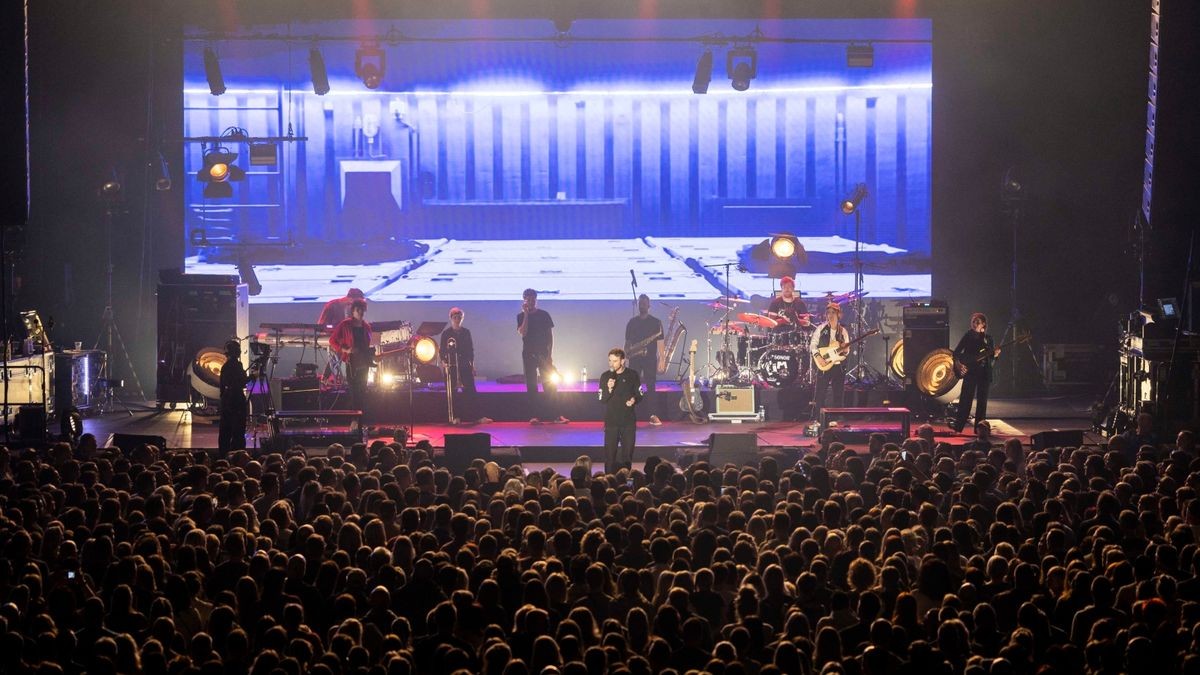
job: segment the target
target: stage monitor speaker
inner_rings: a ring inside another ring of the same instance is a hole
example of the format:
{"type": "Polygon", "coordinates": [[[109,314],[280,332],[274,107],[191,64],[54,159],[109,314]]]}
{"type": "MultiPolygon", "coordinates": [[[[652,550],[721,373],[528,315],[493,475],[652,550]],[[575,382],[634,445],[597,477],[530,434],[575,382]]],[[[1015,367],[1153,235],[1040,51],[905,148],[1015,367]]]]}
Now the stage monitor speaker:
{"type": "Polygon", "coordinates": [[[444,450],[441,465],[449,470],[455,475],[461,475],[469,467],[474,459],[481,458],[486,462],[492,460],[491,434],[483,432],[460,434],[445,434],[444,439],[444,450]]]}
{"type": "MultiPolygon", "coordinates": [[[[201,351],[207,348],[222,351],[226,341],[232,338],[244,338],[249,335],[248,290],[246,284],[239,284],[236,276],[210,275],[183,275],[174,270],[162,270],[158,287],[158,328],[156,394],[158,402],[182,402],[192,400],[191,372],[201,351]]],[[[243,341],[242,365],[249,366],[248,342],[243,341]]]]}
{"type": "Polygon", "coordinates": [[[16,417],[16,429],[21,440],[45,440],[47,433],[47,419],[45,406],[40,405],[20,405],[16,417]]]}
{"type": "Polygon", "coordinates": [[[141,445],[146,444],[155,446],[161,450],[167,450],[167,441],[163,436],[130,434],[122,433],[113,433],[108,440],[107,446],[119,448],[123,453],[127,455],[141,445]]]}
{"type": "Polygon", "coordinates": [[[1033,450],[1038,451],[1054,447],[1072,447],[1077,448],[1083,444],[1084,429],[1070,429],[1064,430],[1052,429],[1032,434],[1031,441],[1033,450]]]}
{"type": "Polygon", "coordinates": [[[708,439],[708,456],[707,460],[711,466],[718,468],[723,466],[727,463],[731,463],[737,466],[756,465],[758,452],[757,436],[753,433],[711,433],[708,439]]]}

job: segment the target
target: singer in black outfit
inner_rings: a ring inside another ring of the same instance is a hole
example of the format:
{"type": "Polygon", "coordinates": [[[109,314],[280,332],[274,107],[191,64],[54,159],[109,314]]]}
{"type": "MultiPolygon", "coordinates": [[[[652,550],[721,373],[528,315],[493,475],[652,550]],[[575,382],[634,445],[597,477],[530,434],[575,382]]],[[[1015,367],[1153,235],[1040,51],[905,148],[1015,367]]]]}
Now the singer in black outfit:
{"type": "Polygon", "coordinates": [[[248,380],[248,376],[241,362],[241,343],[237,340],[229,340],[225,345],[226,360],[221,369],[219,387],[219,430],[218,447],[222,454],[246,447],[245,439],[248,409],[248,402],[245,389],[248,380]]]}
{"type": "Polygon", "coordinates": [[[605,444],[605,473],[613,474],[623,467],[627,469],[631,468],[636,436],[636,404],[642,400],[641,384],[636,370],[626,367],[624,350],[615,347],[608,353],[609,370],[602,374],[600,380],[600,401],[605,404],[604,430],[605,444]]]}
{"type": "Polygon", "coordinates": [[[440,339],[440,353],[444,367],[448,369],[448,378],[449,386],[461,389],[461,393],[454,396],[454,418],[450,422],[455,423],[461,420],[475,420],[476,392],[473,343],[470,330],[462,325],[465,315],[462,309],[455,307],[449,311],[450,325],[442,333],[440,339]]]}
{"type": "Polygon", "coordinates": [[[954,429],[957,434],[962,432],[974,399],[975,405],[975,419],[976,424],[986,419],[988,396],[993,374],[993,365],[1001,350],[995,347],[991,336],[986,333],[987,317],[981,313],[974,313],[971,318],[972,329],[963,336],[954,351],[957,372],[962,378],[962,386],[954,429]]]}

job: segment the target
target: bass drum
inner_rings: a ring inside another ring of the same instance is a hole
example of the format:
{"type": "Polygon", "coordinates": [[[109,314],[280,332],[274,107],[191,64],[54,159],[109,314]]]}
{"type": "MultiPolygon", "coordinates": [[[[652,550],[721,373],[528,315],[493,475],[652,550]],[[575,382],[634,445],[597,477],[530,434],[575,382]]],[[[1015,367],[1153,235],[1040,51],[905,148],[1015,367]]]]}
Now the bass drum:
{"type": "Polygon", "coordinates": [[[772,387],[777,388],[797,384],[808,384],[810,378],[807,358],[791,349],[783,348],[771,348],[760,355],[756,363],[756,373],[760,381],[772,387]]]}

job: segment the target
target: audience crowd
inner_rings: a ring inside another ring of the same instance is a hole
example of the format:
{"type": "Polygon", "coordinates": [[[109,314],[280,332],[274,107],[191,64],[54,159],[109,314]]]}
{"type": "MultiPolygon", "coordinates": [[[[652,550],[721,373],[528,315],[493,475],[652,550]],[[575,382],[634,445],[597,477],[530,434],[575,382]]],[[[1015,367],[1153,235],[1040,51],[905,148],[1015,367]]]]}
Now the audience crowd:
{"type": "Polygon", "coordinates": [[[131,673],[184,675],[629,674],[947,674],[1200,673],[1200,462],[1188,431],[1172,445],[1132,447],[1127,435],[1098,446],[1029,450],[1016,440],[951,448],[926,429],[898,446],[874,435],[866,452],[853,452],[831,438],[794,464],[768,455],[751,468],[695,462],[682,469],[653,457],[635,471],[604,474],[582,457],[566,476],[476,461],[461,475],[436,466],[429,450],[382,443],[252,456],[242,450],[220,458],[144,445],[128,453],[96,446],[93,438],[40,451],[0,449],[0,667],[3,673],[131,673]]]}

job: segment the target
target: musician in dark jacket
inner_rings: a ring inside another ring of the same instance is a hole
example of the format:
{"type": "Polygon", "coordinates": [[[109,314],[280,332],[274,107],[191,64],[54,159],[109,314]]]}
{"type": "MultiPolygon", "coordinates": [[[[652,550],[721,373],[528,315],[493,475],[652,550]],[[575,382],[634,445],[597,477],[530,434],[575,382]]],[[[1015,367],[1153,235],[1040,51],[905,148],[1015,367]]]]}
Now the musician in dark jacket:
{"type": "Polygon", "coordinates": [[[992,380],[994,362],[1000,353],[1000,349],[996,348],[990,335],[986,334],[987,318],[984,314],[976,312],[971,317],[971,329],[961,339],[954,351],[956,370],[962,378],[962,387],[960,395],[957,415],[953,428],[956,433],[961,433],[974,399],[975,405],[975,424],[985,420],[990,384],[992,380]]]}
{"type": "Polygon", "coordinates": [[[656,415],[658,411],[658,401],[655,393],[659,359],[664,346],[664,334],[662,321],[649,313],[651,304],[649,296],[643,293],[638,299],[638,314],[627,322],[625,333],[625,348],[628,359],[628,367],[637,371],[641,382],[645,387],[649,420],[651,424],[656,426],[662,423],[656,415]]]}
{"type": "Polygon", "coordinates": [[[600,401],[605,404],[604,430],[605,438],[605,473],[613,474],[623,467],[627,469],[631,468],[636,436],[636,416],[635,405],[642,400],[641,384],[637,371],[626,366],[624,349],[614,348],[608,353],[609,370],[600,376],[600,401]]]}
{"type": "Polygon", "coordinates": [[[218,447],[222,454],[246,447],[245,439],[248,411],[248,402],[245,389],[249,377],[241,362],[241,342],[232,338],[225,345],[225,353],[226,359],[220,371],[219,402],[219,430],[218,447]]]}
{"type": "Polygon", "coordinates": [[[492,420],[485,418],[475,419],[477,405],[473,343],[470,330],[463,326],[465,312],[457,307],[452,307],[449,313],[450,325],[442,332],[440,340],[440,352],[443,365],[447,370],[448,385],[454,393],[461,387],[461,395],[454,395],[454,417],[449,421],[453,424],[463,421],[477,421],[481,423],[492,420]]]}

